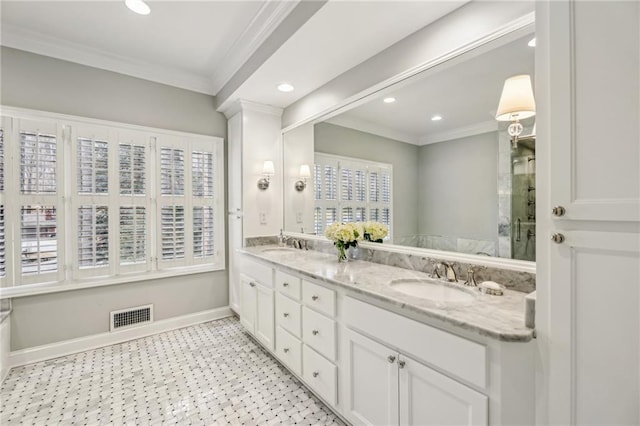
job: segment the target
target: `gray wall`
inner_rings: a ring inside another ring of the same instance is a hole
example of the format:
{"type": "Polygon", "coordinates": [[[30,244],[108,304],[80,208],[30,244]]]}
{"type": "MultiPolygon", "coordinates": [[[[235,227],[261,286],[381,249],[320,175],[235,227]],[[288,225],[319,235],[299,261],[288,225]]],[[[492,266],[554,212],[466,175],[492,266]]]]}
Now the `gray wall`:
{"type": "MultiPolygon", "coordinates": [[[[1,88],[0,101],[3,105],[27,108],[208,135],[226,138],[226,118],[215,110],[216,101],[214,97],[119,74],[3,47],[1,51],[1,88]]],[[[228,279],[226,270],[180,277],[163,279],[14,299],[11,326],[11,351],[109,331],[109,314],[111,310],[153,303],[155,319],[164,319],[228,305],[228,279]]]]}
{"type": "Polygon", "coordinates": [[[415,190],[418,182],[418,157],[419,147],[414,145],[364,132],[328,123],[319,123],[314,126],[314,137],[315,151],[331,154],[351,157],[393,164],[393,235],[396,240],[405,235],[417,234],[418,228],[418,201],[415,190]]]}
{"type": "Polygon", "coordinates": [[[419,209],[420,213],[419,230],[420,234],[432,235],[451,236],[497,242],[498,201],[497,186],[498,135],[496,131],[479,135],[422,146],[419,150],[420,171],[419,176],[419,209]]]}

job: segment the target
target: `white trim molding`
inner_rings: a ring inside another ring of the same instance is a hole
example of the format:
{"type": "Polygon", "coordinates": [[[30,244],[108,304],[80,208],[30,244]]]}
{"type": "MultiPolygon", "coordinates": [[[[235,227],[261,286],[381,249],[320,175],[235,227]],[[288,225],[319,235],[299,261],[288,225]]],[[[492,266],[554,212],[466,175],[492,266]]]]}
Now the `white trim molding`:
{"type": "Polygon", "coordinates": [[[339,115],[324,121],[327,123],[348,128],[359,131],[372,134],[391,139],[415,145],[420,145],[418,137],[412,134],[394,129],[380,124],[358,119],[358,118],[343,115],[339,115]]]}
{"type": "Polygon", "coordinates": [[[108,332],[77,338],[10,352],[9,357],[9,368],[47,360],[124,342],[194,325],[228,317],[234,315],[229,306],[223,307],[172,318],[167,319],[144,325],[113,332],[108,332]]]}
{"type": "Polygon", "coordinates": [[[228,106],[220,110],[228,120],[239,112],[248,110],[272,115],[279,117],[281,117],[283,112],[282,108],[262,104],[246,100],[239,99],[228,106]]]}
{"type": "Polygon", "coordinates": [[[498,131],[498,122],[495,120],[491,120],[479,123],[478,123],[463,127],[457,128],[452,130],[429,135],[425,135],[419,138],[419,142],[418,145],[426,145],[451,140],[497,131],[498,131]]]}

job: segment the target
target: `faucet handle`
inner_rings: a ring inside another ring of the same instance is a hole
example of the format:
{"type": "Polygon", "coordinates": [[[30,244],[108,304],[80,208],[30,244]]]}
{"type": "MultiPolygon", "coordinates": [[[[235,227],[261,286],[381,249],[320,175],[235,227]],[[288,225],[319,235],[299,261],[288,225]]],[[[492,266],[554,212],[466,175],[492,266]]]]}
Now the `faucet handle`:
{"type": "Polygon", "coordinates": [[[486,266],[474,266],[472,265],[467,268],[467,277],[465,282],[464,283],[465,286],[469,286],[476,287],[478,286],[478,284],[475,277],[475,273],[477,270],[481,270],[486,269],[486,266]]]}
{"type": "Polygon", "coordinates": [[[442,262],[438,260],[433,259],[429,259],[430,262],[433,266],[431,274],[430,272],[430,277],[439,279],[442,278],[439,272],[439,270],[442,266],[442,262]]]}

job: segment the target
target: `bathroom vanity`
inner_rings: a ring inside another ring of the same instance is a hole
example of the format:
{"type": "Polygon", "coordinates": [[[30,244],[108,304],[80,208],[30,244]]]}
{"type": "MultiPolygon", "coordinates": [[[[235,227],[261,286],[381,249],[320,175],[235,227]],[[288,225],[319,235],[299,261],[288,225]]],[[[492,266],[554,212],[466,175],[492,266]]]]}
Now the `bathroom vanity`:
{"type": "Polygon", "coordinates": [[[328,405],[352,424],[447,424],[494,425],[535,424],[534,331],[524,326],[524,293],[506,290],[503,296],[491,296],[463,286],[462,281],[450,283],[432,279],[426,273],[360,260],[338,264],[335,255],[268,245],[244,248],[241,252],[241,322],[248,332],[328,405]],[[421,287],[429,289],[427,294],[415,293],[421,287]]]}

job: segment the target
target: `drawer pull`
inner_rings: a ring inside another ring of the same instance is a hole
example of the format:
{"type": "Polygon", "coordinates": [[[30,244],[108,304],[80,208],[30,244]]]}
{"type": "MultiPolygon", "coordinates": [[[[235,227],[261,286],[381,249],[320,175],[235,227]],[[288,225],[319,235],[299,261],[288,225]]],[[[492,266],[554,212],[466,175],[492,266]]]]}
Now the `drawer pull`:
{"type": "Polygon", "coordinates": [[[312,298],[313,301],[317,301],[319,298],[319,296],[315,295],[313,295],[312,298]]]}
{"type": "Polygon", "coordinates": [[[255,282],[251,282],[248,284],[252,287],[255,287],[256,285],[256,283],[255,282]]]}
{"type": "Polygon", "coordinates": [[[395,356],[391,355],[389,357],[388,355],[388,359],[387,357],[389,363],[394,363],[396,358],[395,356]]]}
{"type": "Polygon", "coordinates": [[[316,371],[312,373],[312,374],[314,378],[319,376],[319,372],[316,371]]]}
{"type": "Polygon", "coordinates": [[[284,353],[288,353],[290,349],[289,348],[285,348],[283,349],[284,353]]]}
{"type": "Polygon", "coordinates": [[[283,315],[285,318],[289,317],[289,313],[283,313],[283,315]]]}
{"type": "Polygon", "coordinates": [[[289,283],[285,282],[283,283],[283,287],[288,287],[289,285],[289,283]]]}
{"type": "Polygon", "coordinates": [[[404,360],[399,360],[398,363],[400,369],[401,367],[401,369],[405,367],[405,363],[406,364],[404,360]]]}
{"type": "Polygon", "coordinates": [[[319,333],[319,331],[317,330],[313,330],[312,333],[314,335],[318,335],[319,333]]]}

